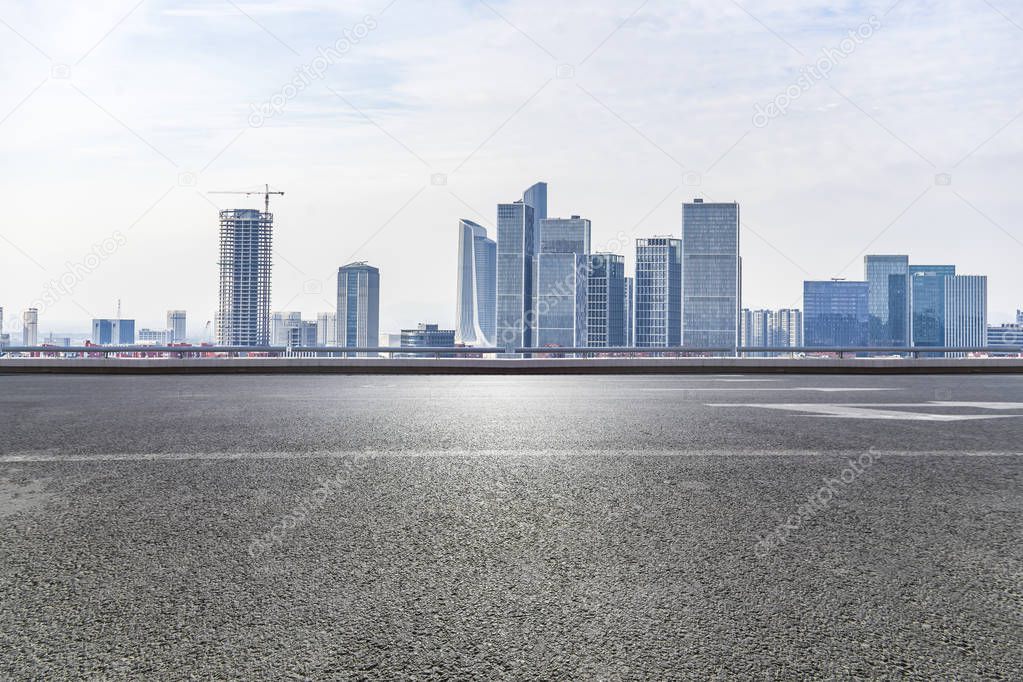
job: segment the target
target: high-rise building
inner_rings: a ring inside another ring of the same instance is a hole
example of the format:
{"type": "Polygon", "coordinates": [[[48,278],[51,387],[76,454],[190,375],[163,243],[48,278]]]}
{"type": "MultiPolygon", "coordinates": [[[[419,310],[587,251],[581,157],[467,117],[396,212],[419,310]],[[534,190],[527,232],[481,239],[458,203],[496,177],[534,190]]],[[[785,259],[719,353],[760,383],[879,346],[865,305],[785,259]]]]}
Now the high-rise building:
{"type": "Polygon", "coordinates": [[[457,297],[455,332],[457,343],[473,346],[490,346],[495,342],[497,274],[497,243],[488,238],[486,229],[470,220],[461,219],[459,225],[457,297]]]}
{"type": "Polygon", "coordinates": [[[295,345],[291,343],[295,329],[299,329],[302,323],[301,312],[297,311],[275,311],[271,313],[270,326],[270,345],[277,346],[282,346],[295,345]]]}
{"type": "Polygon", "coordinates": [[[547,183],[537,183],[525,191],[523,198],[511,204],[499,204],[497,208],[497,274],[496,345],[504,348],[527,347],[534,345],[533,333],[535,326],[534,312],[533,271],[537,242],[538,221],[547,216],[547,183]]]}
{"type": "Polygon", "coordinates": [[[218,344],[234,346],[266,346],[270,340],[270,308],[273,214],[251,209],[233,209],[220,212],[220,246],[219,269],[220,275],[219,306],[216,318],[218,344]]]}
{"type": "Polygon", "coordinates": [[[638,347],[680,346],[682,325],[682,241],[669,237],[656,237],[637,240],[634,303],[634,345],[638,347]]]}
{"type": "Polygon", "coordinates": [[[322,346],[334,346],[338,345],[338,336],[337,315],[333,312],[322,312],[317,315],[317,325],[316,344],[322,346]]]}
{"type": "Polygon", "coordinates": [[[683,205],[682,222],[683,283],[682,292],[682,345],[698,348],[735,348],[739,342],[739,314],[741,303],[740,210],[738,203],[706,203],[700,198],[683,205]]]}
{"type": "Polygon", "coordinates": [[[628,345],[628,307],[624,257],[617,254],[600,253],[589,256],[589,265],[587,293],[587,345],[591,347],[619,347],[628,345]]]}
{"type": "Polygon", "coordinates": [[[317,337],[318,325],[316,321],[310,320],[299,320],[299,324],[289,329],[288,345],[292,347],[311,347],[317,345],[317,337]]]}
{"type": "Polygon", "coordinates": [[[624,290],[625,298],[624,302],[625,318],[625,339],[624,344],[627,348],[634,346],[634,277],[626,277],[624,283],[624,290]]]}
{"type": "Polygon", "coordinates": [[[834,280],[830,281],[804,281],[804,346],[809,347],[866,347],[869,336],[869,286],[867,282],[834,280]]]}
{"type": "MultiPolygon", "coordinates": [[[[982,347],[987,345],[987,276],[956,276],[944,277],[945,288],[944,301],[945,306],[944,325],[945,347],[982,347]]],[[[959,356],[964,355],[960,353],[949,356],[959,356]]]]}
{"type": "Polygon", "coordinates": [[[909,273],[909,257],[905,255],[867,255],[864,259],[864,277],[868,284],[869,290],[868,298],[869,320],[868,345],[873,346],[888,347],[893,346],[898,347],[905,346],[908,337],[908,291],[904,284],[905,278],[909,273]],[[894,292],[891,287],[894,278],[897,284],[894,292]],[[889,293],[896,294],[893,299],[889,293]]]}
{"type": "Polygon", "coordinates": [[[772,312],[770,324],[770,336],[768,346],[783,347],[797,348],[803,346],[803,315],[800,309],[783,309],[772,312]]]}
{"type": "Polygon", "coordinates": [[[544,219],[539,221],[539,248],[535,259],[533,292],[535,296],[534,312],[535,318],[534,347],[581,347],[587,345],[587,294],[591,225],[589,219],[573,216],[567,219],[544,219]]]}
{"type": "Polygon", "coordinates": [[[185,341],[187,337],[186,318],[186,311],[182,310],[169,310],[167,313],[167,328],[172,331],[170,342],[175,343],[179,343],[185,341]]]}
{"type": "Polygon", "coordinates": [[[953,265],[915,265],[909,267],[910,331],[911,346],[924,347],[939,347],[945,345],[944,333],[945,327],[945,278],[955,276],[957,268],[953,265]]]}
{"type": "Polygon", "coordinates": [[[362,261],[340,267],[338,274],[337,298],[338,344],[343,347],[373,347],[379,342],[379,270],[362,261]]]}
{"type": "Polygon", "coordinates": [[[91,339],[93,343],[101,345],[130,345],[135,343],[135,320],[129,319],[92,319],[92,334],[91,339]]]}
{"type": "Polygon", "coordinates": [[[34,308],[29,308],[23,312],[23,320],[22,343],[25,346],[34,346],[38,345],[38,309],[34,308]]]}

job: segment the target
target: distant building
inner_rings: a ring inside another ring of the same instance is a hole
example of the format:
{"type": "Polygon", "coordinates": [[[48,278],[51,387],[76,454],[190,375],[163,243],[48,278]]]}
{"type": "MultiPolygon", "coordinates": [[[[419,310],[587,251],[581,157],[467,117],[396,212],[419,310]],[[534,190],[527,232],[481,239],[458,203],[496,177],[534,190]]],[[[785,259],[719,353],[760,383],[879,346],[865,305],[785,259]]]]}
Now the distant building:
{"type": "Polygon", "coordinates": [[[34,308],[29,308],[23,312],[22,346],[38,346],[38,309],[34,308]]]}
{"type": "Polygon", "coordinates": [[[550,347],[582,347],[587,345],[587,295],[591,225],[588,219],[573,216],[567,219],[545,219],[540,221],[540,246],[535,262],[535,281],[533,289],[535,294],[535,346],[539,348],[550,347]]]}
{"type": "MultiPolygon", "coordinates": [[[[765,348],[771,345],[771,317],[773,311],[764,309],[756,310],[742,309],[740,316],[740,346],[748,348],[765,348]]],[[[762,353],[755,353],[754,356],[762,356],[762,353]]]]}
{"type": "MultiPolygon", "coordinates": [[[[958,275],[951,277],[945,277],[945,320],[944,331],[946,347],[982,347],[987,345],[987,276],[966,276],[958,275]]],[[[948,354],[954,357],[964,354],[948,354]]]]}
{"type": "Polygon", "coordinates": [[[911,345],[918,347],[939,347],[945,345],[945,278],[955,276],[957,268],[953,265],[919,265],[909,267],[910,317],[910,335],[911,345]]]}
{"type": "Polygon", "coordinates": [[[1019,353],[1019,348],[1023,346],[1023,321],[1019,321],[1014,324],[1005,324],[997,326],[989,326],[987,330],[987,346],[994,348],[999,348],[1012,349],[1011,353],[1015,355],[1019,353]]]}
{"type": "Polygon", "coordinates": [[[322,346],[334,346],[338,345],[338,338],[337,315],[333,312],[324,312],[317,315],[317,325],[316,344],[322,346]]]}
{"type": "Polygon", "coordinates": [[[318,325],[316,321],[309,320],[309,321],[300,320],[298,325],[289,329],[288,346],[293,347],[311,347],[317,345],[317,341],[318,325]]]}
{"type": "Polygon", "coordinates": [[[680,346],[682,327],[682,240],[667,237],[637,239],[634,305],[635,347],[680,346]]]}
{"type": "Polygon", "coordinates": [[[456,340],[460,343],[472,346],[490,346],[496,341],[497,243],[487,237],[486,229],[472,221],[464,219],[459,221],[459,233],[456,321],[456,340]]]}
{"type": "Polygon", "coordinates": [[[435,324],[420,323],[417,328],[401,330],[400,345],[403,348],[441,347],[448,348],[455,346],[455,330],[445,330],[439,329],[439,325],[435,324]]]}
{"type": "Polygon", "coordinates": [[[739,313],[741,305],[740,211],[738,203],[706,203],[701,199],[696,199],[691,203],[683,203],[682,224],[683,283],[682,288],[682,345],[697,348],[735,348],[739,343],[739,313]]]}
{"type": "Polygon", "coordinates": [[[217,340],[220,345],[237,346],[264,346],[270,343],[270,308],[273,214],[251,209],[235,209],[220,211],[220,247],[219,266],[220,276],[219,305],[216,317],[217,340]]]}
{"type": "Polygon", "coordinates": [[[600,253],[589,256],[589,265],[587,293],[587,346],[592,347],[618,347],[628,345],[628,308],[624,257],[618,254],[600,253]]]}
{"type": "Polygon", "coordinates": [[[135,343],[135,320],[129,319],[92,319],[92,342],[99,345],[131,345],[135,343]]]}
{"type": "Polygon", "coordinates": [[[624,305],[625,337],[624,346],[629,347],[634,346],[634,277],[626,277],[624,280],[624,305]]]}
{"type": "Polygon", "coordinates": [[[363,262],[356,262],[340,267],[338,273],[337,300],[338,337],[339,345],[343,347],[373,347],[379,340],[380,275],[378,269],[363,262]]]}
{"type": "Polygon", "coordinates": [[[741,346],[749,348],[764,347],[787,348],[799,347],[803,345],[803,323],[802,312],[798,309],[764,310],[756,310],[742,309],[741,314],[741,346]]]}
{"type": "Polygon", "coordinates": [[[908,335],[908,316],[902,312],[908,309],[906,287],[897,285],[909,274],[909,257],[905,255],[867,255],[864,259],[864,276],[868,286],[869,327],[868,334],[868,346],[897,347],[905,346],[908,335]],[[895,291],[890,288],[893,274],[897,283],[895,291]],[[890,297],[890,292],[896,294],[895,298],[890,297]]]}
{"type": "Polygon", "coordinates": [[[171,334],[170,343],[178,343],[186,341],[187,337],[186,318],[186,310],[169,310],[167,313],[167,328],[171,330],[171,334]]]}
{"type": "Polygon", "coordinates": [[[503,348],[528,347],[534,345],[534,261],[537,251],[538,222],[547,216],[547,183],[538,183],[526,190],[522,199],[510,204],[499,204],[497,208],[497,250],[496,345],[503,348]]]}
{"type": "Polygon", "coordinates": [[[809,347],[866,347],[869,337],[869,283],[857,281],[805,281],[804,286],[804,346],[809,347]]]}
{"type": "Polygon", "coordinates": [[[174,342],[174,333],[173,329],[153,329],[143,328],[138,331],[137,342],[140,345],[149,345],[164,346],[174,342]]]}
{"type": "Polygon", "coordinates": [[[401,333],[392,333],[381,333],[379,337],[379,345],[382,347],[401,347],[401,333]]]}
{"type": "Polygon", "coordinates": [[[270,345],[277,346],[285,346],[292,345],[293,331],[300,328],[302,323],[301,312],[297,311],[276,311],[271,313],[270,324],[270,345]]]}

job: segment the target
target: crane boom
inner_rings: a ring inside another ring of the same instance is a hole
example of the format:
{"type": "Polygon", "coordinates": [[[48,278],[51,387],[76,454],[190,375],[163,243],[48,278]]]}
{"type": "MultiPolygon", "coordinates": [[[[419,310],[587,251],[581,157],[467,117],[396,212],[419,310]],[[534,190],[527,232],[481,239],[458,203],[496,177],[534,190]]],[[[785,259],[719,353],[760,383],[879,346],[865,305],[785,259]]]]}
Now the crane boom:
{"type": "Polygon", "coordinates": [[[275,195],[284,196],[284,191],[271,191],[268,184],[265,184],[264,190],[260,191],[212,191],[208,193],[223,194],[242,194],[247,196],[258,195],[263,195],[265,203],[265,212],[269,214],[269,199],[270,195],[275,195]]]}

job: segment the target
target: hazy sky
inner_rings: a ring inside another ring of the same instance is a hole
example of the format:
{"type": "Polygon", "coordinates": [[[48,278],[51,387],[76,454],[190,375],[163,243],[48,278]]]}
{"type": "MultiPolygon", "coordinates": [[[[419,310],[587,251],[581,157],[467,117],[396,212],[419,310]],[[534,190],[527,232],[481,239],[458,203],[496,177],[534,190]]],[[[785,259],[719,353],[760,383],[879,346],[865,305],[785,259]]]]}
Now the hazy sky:
{"type": "Polygon", "coordinates": [[[381,269],[381,331],[428,321],[453,325],[457,221],[464,216],[492,228],[498,202],[515,200],[533,181],[549,182],[551,216],[583,215],[593,221],[594,245],[612,245],[625,234],[630,271],[635,237],[680,233],[680,203],[695,196],[742,203],[745,306],[799,306],[803,279],[862,276],[863,253],[909,253],[915,263],[956,263],[963,274],[989,274],[991,320],[1005,321],[1023,301],[1020,169],[1023,158],[1023,7],[1007,0],[738,0],[584,0],[275,2],[94,0],[88,3],[8,0],[0,5],[0,168],[5,208],[0,230],[0,299],[9,332],[20,328],[20,311],[50,292],[41,315],[41,329],[85,330],[91,316],[111,316],[118,300],[140,326],[163,327],[166,308],[187,308],[191,334],[212,318],[217,302],[217,207],[258,206],[262,199],[204,194],[270,183],[287,194],[271,199],[276,218],[273,308],[315,313],[333,309],[336,268],[352,260],[367,260],[381,269]]]}

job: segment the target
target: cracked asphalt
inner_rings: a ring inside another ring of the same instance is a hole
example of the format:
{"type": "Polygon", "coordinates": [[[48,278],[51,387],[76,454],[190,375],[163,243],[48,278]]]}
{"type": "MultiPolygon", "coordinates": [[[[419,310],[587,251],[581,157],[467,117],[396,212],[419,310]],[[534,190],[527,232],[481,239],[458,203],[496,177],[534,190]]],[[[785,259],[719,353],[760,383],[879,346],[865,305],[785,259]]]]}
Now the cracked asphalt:
{"type": "Polygon", "coordinates": [[[1023,378],[1007,376],[833,377],[707,377],[9,376],[0,383],[0,679],[580,679],[611,680],[972,679],[1017,680],[1023,677],[1023,378]]]}

